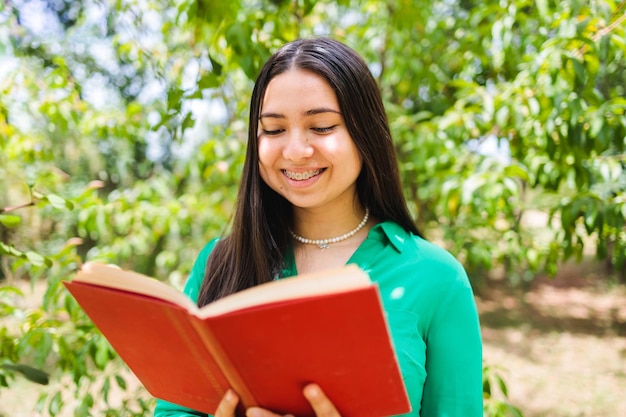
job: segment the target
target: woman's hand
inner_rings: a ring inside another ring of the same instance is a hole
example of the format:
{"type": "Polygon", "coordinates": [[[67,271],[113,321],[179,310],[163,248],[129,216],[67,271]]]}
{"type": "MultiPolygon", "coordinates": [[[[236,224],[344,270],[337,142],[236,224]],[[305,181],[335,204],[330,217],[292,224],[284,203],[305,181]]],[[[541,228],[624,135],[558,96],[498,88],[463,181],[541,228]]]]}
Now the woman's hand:
{"type": "Polygon", "coordinates": [[[311,405],[316,414],[317,417],[341,417],[334,405],[317,384],[309,384],[304,388],[303,393],[311,405]]]}
{"type": "MultiPolygon", "coordinates": [[[[323,392],[317,384],[309,384],[303,389],[303,394],[311,405],[317,417],[341,417],[333,404],[323,392]]],[[[215,414],[215,417],[234,417],[236,408],[240,398],[230,389],[221,401],[215,414]]],[[[246,412],[246,417],[282,417],[270,411],[259,407],[251,407],[246,412]]],[[[288,415],[283,417],[294,417],[288,415]]]]}
{"type": "Polygon", "coordinates": [[[214,412],[214,417],[234,417],[236,408],[239,402],[239,399],[236,393],[231,389],[229,389],[224,396],[219,404],[217,409],[215,413],[214,412]]]}

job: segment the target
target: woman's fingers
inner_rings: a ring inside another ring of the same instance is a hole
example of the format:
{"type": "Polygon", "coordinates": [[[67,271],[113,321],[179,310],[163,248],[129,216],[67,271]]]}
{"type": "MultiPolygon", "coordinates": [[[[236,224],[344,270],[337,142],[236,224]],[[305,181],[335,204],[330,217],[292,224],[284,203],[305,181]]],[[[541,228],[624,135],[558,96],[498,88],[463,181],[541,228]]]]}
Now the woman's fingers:
{"type": "Polygon", "coordinates": [[[303,393],[311,405],[316,414],[317,417],[340,417],[340,416],[334,405],[323,392],[320,387],[316,384],[309,384],[304,388],[303,393]]]}
{"type": "Polygon", "coordinates": [[[246,417],[294,417],[293,415],[289,414],[282,416],[278,414],[276,414],[268,410],[260,408],[261,407],[251,407],[247,409],[246,413],[246,417]]]}
{"type": "Polygon", "coordinates": [[[216,417],[235,417],[235,411],[239,401],[238,397],[232,389],[229,389],[224,396],[219,404],[217,409],[214,415],[216,417]]]}
{"type": "MultiPolygon", "coordinates": [[[[309,384],[304,388],[303,393],[305,397],[311,405],[317,417],[340,417],[340,416],[334,405],[323,392],[317,384],[309,384]]],[[[232,390],[229,390],[222,400],[214,417],[229,417],[234,416],[235,410],[238,403],[238,399],[232,390]]],[[[259,407],[251,407],[246,410],[246,417],[281,417],[280,415],[259,407]]],[[[291,415],[285,415],[284,417],[294,417],[291,415]]]]}
{"type": "MultiPolygon", "coordinates": [[[[246,410],[246,417],[281,417],[279,414],[276,414],[268,410],[260,408],[261,407],[251,407],[246,410]]],[[[294,417],[293,415],[289,414],[282,416],[283,417],[294,417]]]]}

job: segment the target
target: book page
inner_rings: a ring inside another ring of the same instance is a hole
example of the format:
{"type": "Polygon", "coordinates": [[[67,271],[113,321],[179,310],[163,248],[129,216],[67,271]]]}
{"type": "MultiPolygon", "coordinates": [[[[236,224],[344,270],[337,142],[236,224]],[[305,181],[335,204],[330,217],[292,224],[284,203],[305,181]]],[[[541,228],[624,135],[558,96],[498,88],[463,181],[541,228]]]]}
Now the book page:
{"type": "Polygon", "coordinates": [[[231,312],[246,308],[277,302],[344,292],[373,285],[368,275],[356,265],[348,265],[344,267],[300,275],[295,277],[273,281],[243,290],[220,299],[201,308],[198,317],[205,318],[231,312]]]}
{"type": "Polygon", "coordinates": [[[196,312],[198,309],[195,303],[189,299],[186,295],[172,287],[160,281],[135,272],[120,269],[119,267],[92,262],[83,265],[81,269],[72,280],[90,284],[132,292],[168,301],[178,305],[192,312],[196,312]]]}
{"type": "Polygon", "coordinates": [[[105,287],[123,290],[157,298],[177,304],[202,318],[214,316],[242,309],[270,303],[341,292],[372,285],[368,275],[356,265],[348,265],[343,267],[265,283],[227,296],[199,309],[186,295],[162,282],[138,273],[121,269],[115,266],[91,262],[85,264],[72,280],[105,287]]]}

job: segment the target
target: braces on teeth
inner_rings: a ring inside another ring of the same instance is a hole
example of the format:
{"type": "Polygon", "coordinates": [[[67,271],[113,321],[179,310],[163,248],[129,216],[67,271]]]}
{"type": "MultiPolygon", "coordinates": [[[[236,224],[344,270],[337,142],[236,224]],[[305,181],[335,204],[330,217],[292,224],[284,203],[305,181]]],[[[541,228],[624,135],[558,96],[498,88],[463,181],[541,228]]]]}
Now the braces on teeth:
{"type": "Polygon", "coordinates": [[[287,177],[293,180],[298,180],[296,181],[304,180],[308,179],[319,174],[320,170],[318,168],[318,170],[306,172],[291,172],[286,170],[284,171],[287,177]]]}

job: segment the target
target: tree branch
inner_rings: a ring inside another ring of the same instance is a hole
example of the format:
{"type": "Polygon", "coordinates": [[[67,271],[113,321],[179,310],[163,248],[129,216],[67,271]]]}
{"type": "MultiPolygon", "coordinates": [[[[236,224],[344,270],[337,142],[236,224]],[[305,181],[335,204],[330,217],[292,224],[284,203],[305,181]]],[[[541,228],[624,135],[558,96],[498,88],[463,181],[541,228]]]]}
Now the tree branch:
{"type": "MultiPolygon", "coordinates": [[[[626,12],[625,12],[613,21],[608,25],[598,30],[591,38],[592,41],[595,42],[599,40],[613,31],[617,27],[623,23],[626,19],[626,12]]],[[[616,8],[612,15],[612,17],[618,14],[626,5],[626,0],[623,0],[616,8]]],[[[587,45],[583,46],[574,53],[577,58],[582,58],[583,54],[587,51],[587,45]]]]}
{"type": "Polygon", "coordinates": [[[0,208],[0,213],[5,213],[9,212],[23,208],[36,205],[34,201],[31,201],[31,202],[15,206],[0,208]]]}

